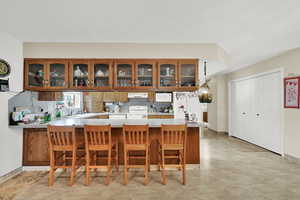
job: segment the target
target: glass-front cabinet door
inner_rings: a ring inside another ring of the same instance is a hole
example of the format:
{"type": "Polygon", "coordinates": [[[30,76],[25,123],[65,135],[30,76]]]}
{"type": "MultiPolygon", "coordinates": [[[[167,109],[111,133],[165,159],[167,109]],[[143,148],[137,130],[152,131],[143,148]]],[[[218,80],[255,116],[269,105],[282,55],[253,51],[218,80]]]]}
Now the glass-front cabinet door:
{"type": "Polygon", "coordinates": [[[154,88],[156,84],[155,75],[156,70],[155,69],[155,61],[147,60],[137,60],[135,66],[135,87],[139,89],[145,89],[154,88]]]}
{"type": "Polygon", "coordinates": [[[90,66],[90,62],[87,60],[72,60],[70,63],[70,75],[71,73],[70,80],[70,87],[76,89],[85,89],[91,87],[91,79],[90,77],[91,73],[90,66]]]}
{"type": "Polygon", "coordinates": [[[46,76],[46,62],[43,60],[38,60],[32,59],[34,60],[26,60],[25,63],[25,88],[28,89],[41,89],[45,87],[46,87],[47,83],[46,76]]]}
{"type": "Polygon", "coordinates": [[[180,60],[179,63],[179,86],[180,88],[189,89],[196,89],[194,88],[198,87],[198,60],[180,60]]]}
{"type": "Polygon", "coordinates": [[[178,85],[178,80],[177,73],[178,65],[176,60],[165,60],[167,61],[160,60],[158,64],[158,81],[159,79],[158,86],[160,88],[169,89],[173,89],[177,87],[178,85]]]}
{"type": "Polygon", "coordinates": [[[100,89],[111,89],[112,87],[112,61],[108,60],[95,60],[91,63],[92,69],[92,87],[99,90],[100,89]]]}
{"type": "Polygon", "coordinates": [[[47,87],[49,87],[53,89],[67,88],[68,86],[68,62],[63,60],[51,60],[50,62],[49,60],[47,67],[48,71],[48,75],[47,79],[49,80],[47,83],[47,87]]]}
{"type": "Polygon", "coordinates": [[[134,87],[134,63],[133,61],[129,61],[123,60],[125,61],[117,61],[114,68],[115,70],[115,75],[114,84],[115,88],[120,88],[120,89],[124,88],[125,89],[134,87]]]}

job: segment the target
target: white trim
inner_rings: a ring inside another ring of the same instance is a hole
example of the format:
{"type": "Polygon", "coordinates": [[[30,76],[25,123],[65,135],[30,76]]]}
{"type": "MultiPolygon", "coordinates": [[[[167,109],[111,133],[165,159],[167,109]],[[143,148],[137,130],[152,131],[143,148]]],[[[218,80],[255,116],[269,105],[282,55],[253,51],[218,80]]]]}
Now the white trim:
{"type": "MultiPolygon", "coordinates": [[[[228,81],[228,132],[229,136],[232,136],[232,129],[231,131],[232,126],[231,125],[232,121],[231,116],[232,109],[231,107],[232,83],[241,81],[267,75],[280,72],[281,77],[281,81],[283,80],[284,76],[284,68],[279,68],[272,70],[263,72],[236,79],[235,79],[228,81]]],[[[280,125],[281,129],[280,134],[281,132],[281,152],[278,152],[282,155],[280,156],[284,156],[284,141],[285,137],[284,130],[285,125],[284,121],[285,117],[284,112],[284,90],[282,82],[281,82],[280,86],[281,106],[280,116],[281,120],[280,125]]]]}
{"type": "Polygon", "coordinates": [[[20,167],[0,177],[0,184],[1,184],[10,179],[14,177],[22,172],[22,167],[20,167]]]}

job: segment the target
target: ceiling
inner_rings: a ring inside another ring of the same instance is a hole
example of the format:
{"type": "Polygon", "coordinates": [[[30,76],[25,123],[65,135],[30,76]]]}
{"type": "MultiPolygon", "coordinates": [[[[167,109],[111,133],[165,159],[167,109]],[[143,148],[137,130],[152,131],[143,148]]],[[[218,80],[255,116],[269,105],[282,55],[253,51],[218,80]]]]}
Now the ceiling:
{"type": "Polygon", "coordinates": [[[1,5],[0,20],[0,32],[4,31],[25,42],[80,42],[141,43],[215,43],[224,49],[231,59],[230,70],[238,69],[283,52],[289,49],[300,47],[300,0],[294,0],[187,0],[130,0],[126,1],[106,0],[53,0],[49,1],[35,0],[20,1],[16,0],[0,0],[1,5]]]}

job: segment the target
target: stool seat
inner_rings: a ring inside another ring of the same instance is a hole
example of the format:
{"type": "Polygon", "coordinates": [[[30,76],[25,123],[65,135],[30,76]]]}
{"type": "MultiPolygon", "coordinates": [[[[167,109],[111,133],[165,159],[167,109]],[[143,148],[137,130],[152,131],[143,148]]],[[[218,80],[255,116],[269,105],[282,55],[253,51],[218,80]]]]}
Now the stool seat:
{"type": "Polygon", "coordinates": [[[166,150],[183,150],[184,148],[185,147],[181,144],[163,144],[163,149],[166,150]]]}
{"type": "Polygon", "coordinates": [[[127,144],[126,147],[127,150],[142,151],[144,151],[148,148],[146,144],[127,144]]]}

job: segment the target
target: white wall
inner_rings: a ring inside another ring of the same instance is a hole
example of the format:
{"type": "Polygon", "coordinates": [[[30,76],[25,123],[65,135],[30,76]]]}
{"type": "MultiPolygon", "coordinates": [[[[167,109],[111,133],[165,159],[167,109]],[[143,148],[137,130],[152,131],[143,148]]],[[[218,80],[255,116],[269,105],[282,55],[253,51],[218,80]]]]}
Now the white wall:
{"type": "Polygon", "coordinates": [[[211,76],[211,80],[209,84],[210,88],[210,92],[212,93],[213,97],[213,102],[209,104],[207,104],[208,120],[208,126],[209,128],[218,132],[228,132],[228,125],[226,115],[227,117],[227,104],[228,100],[227,95],[227,80],[226,76],[222,75],[217,75],[212,77],[211,76]]]}
{"type": "MultiPolygon", "coordinates": [[[[22,129],[10,129],[8,126],[8,99],[14,95],[6,92],[7,93],[0,93],[0,128],[1,126],[0,135],[0,177],[12,171],[13,170],[22,166],[22,129]]],[[[9,77],[10,90],[15,92],[22,91],[23,87],[23,61],[22,42],[19,41],[8,35],[4,33],[0,33],[0,58],[6,60],[11,66],[11,74],[9,77]]]]}
{"type": "MultiPolygon", "coordinates": [[[[285,77],[290,76],[300,76],[300,48],[297,48],[284,53],[280,55],[264,61],[258,63],[250,66],[244,69],[231,73],[227,75],[228,80],[232,80],[252,75],[259,73],[268,71],[273,70],[277,68],[283,68],[284,70],[285,77]]],[[[284,109],[284,153],[295,157],[300,158],[300,147],[299,143],[300,139],[300,129],[299,125],[300,113],[300,109],[287,109],[281,108],[284,109]]],[[[225,116],[222,120],[227,120],[225,116]]]]}

